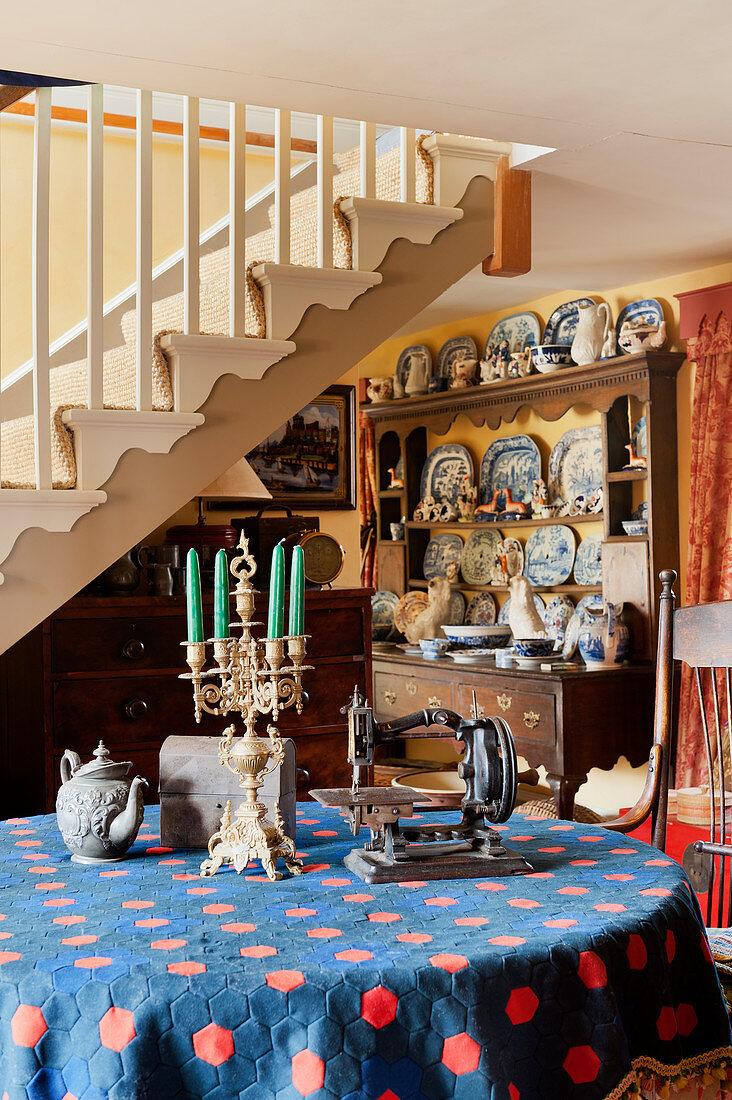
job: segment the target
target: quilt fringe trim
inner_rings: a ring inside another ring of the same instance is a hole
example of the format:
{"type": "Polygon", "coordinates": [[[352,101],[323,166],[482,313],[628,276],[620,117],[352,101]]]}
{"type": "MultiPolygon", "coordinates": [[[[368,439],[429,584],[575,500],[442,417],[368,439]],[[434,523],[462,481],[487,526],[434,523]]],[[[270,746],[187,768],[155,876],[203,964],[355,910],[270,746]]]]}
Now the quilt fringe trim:
{"type": "Polygon", "coordinates": [[[638,1100],[642,1097],[656,1097],[666,1100],[680,1091],[696,1084],[699,1100],[707,1087],[717,1084],[716,1100],[732,1100],[732,1047],[723,1047],[683,1060],[679,1064],[668,1065],[648,1056],[640,1056],[632,1061],[633,1068],[604,1100],[638,1100]]]}

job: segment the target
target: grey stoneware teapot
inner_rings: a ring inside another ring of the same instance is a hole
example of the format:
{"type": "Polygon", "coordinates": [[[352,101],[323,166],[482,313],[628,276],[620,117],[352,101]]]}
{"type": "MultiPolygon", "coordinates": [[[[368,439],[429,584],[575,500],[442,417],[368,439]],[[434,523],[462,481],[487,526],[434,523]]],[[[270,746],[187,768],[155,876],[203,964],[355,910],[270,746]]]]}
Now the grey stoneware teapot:
{"type": "Polygon", "coordinates": [[[104,744],[101,740],[90,761],[82,766],[79,754],[67,749],[64,753],[60,766],[62,784],[58,792],[56,807],[57,821],[63,840],[72,853],[71,861],[87,864],[116,862],[122,859],[136,838],[144,813],[143,796],[148,784],[144,778],[137,776],[131,780],[125,777],[132,765],[130,761],[116,763],[111,760],[104,744]]]}

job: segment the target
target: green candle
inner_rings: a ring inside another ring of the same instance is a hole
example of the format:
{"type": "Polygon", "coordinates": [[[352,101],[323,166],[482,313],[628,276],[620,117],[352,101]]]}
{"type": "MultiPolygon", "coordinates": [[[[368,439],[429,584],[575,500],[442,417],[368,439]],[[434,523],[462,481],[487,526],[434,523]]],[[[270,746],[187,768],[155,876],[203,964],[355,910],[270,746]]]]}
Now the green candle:
{"type": "Polygon", "coordinates": [[[267,637],[271,639],[282,637],[283,631],[284,609],[284,583],[285,561],[283,540],[275,546],[272,555],[270,581],[267,637]]]}
{"type": "Polygon", "coordinates": [[[228,637],[229,631],[229,605],[228,562],[225,550],[221,549],[217,552],[215,560],[214,583],[214,639],[222,639],[228,637]]]}
{"type": "Polygon", "coordinates": [[[186,586],[187,602],[187,642],[200,642],[204,641],[203,632],[203,623],[200,574],[198,557],[196,551],[191,548],[187,556],[187,582],[186,586]]]}
{"type": "Polygon", "coordinates": [[[291,636],[304,634],[304,553],[301,545],[296,545],[293,550],[290,584],[289,621],[289,632],[291,636]]]}

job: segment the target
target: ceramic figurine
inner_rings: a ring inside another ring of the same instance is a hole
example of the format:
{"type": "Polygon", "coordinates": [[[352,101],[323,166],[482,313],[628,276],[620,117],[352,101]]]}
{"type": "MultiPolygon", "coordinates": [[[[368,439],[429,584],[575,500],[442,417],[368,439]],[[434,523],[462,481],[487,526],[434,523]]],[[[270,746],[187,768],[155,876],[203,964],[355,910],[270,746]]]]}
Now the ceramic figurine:
{"type": "Polygon", "coordinates": [[[502,340],[499,344],[494,357],[500,368],[502,378],[506,378],[509,364],[511,357],[510,346],[508,340],[502,340]]]}
{"type": "Polygon", "coordinates": [[[619,342],[622,349],[628,353],[640,352],[649,349],[660,349],[666,341],[666,321],[661,321],[660,325],[653,324],[646,318],[639,318],[637,322],[623,321],[619,336],[619,342]]]}
{"type": "Polygon", "coordinates": [[[445,576],[450,584],[456,584],[458,581],[458,567],[456,562],[452,560],[446,567],[445,576]]]}
{"type": "Polygon", "coordinates": [[[608,330],[607,335],[603,344],[601,352],[601,358],[605,359],[606,358],[614,357],[617,353],[616,340],[616,334],[614,328],[611,326],[608,330]]]}
{"type": "Polygon", "coordinates": [[[502,551],[503,543],[500,543],[496,553],[491,571],[490,580],[490,585],[504,586],[509,583],[509,577],[507,555],[502,551]]]}
{"type": "Polygon", "coordinates": [[[82,766],[79,755],[68,749],[64,752],[60,766],[62,785],[58,792],[56,805],[57,821],[63,840],[72,853],[72,861],[80,863],[102,863],[120,861],[136,838],[143,818],[143,791],[148,785],[146,780],[138,776],[131,780],[125,778],[132,765],[130,761],[117,763],[111,761],[106,748],[101,740],[92,760],[82,766]]]}
{"type": "Polygon", "coordinates": [[[590,495],[588,499],[588,512],[591,514],[598,514],[602,512],[604,507],[604,491],[602,487],[597,487],[590,495]]]}
{"type": "Polygon", "coordinates": [[[420,639],[443,637],[441,630],[442,624],[450,622],[450,608],[452,596],[450,584],[445,576],[436,576],[429,581],[427,594],[428,598],[428,605],[405,628],[405,634],[410,644],[418,644],[420,639]]]}
{"type": "Polygon", "coordinates": [[[395,373],[392,377],[392,390],[394,399],[403,399],[406,395],[405,387],[398,375],[395,373]]]}
{"type": "Polygon", "coordinates": [[[481,384],[487,384],[501,379],[502,375],[502,365],[490,346],[487,346],[484,359],[480,361],[479,367],[480,379],[481,384]]]}
{"type": "Polygon", "coordinates": [[[476,519],[497,519],[499,511],[498,502],[501,490],[496,489],[493,493],[491,500],[488,504],[483,504],[476,507],[474,514],[476,519]]]}
{"type": "Polygon", "coordinates": [[[411,352],[409,359],[409,365],[405,391],[408,396],[420,396],[426,394],[428,390],[430,368],[425,351],[411,352]]]}
{"type": "Polygon", "coordinates": [[[589,607],[582,608],[578,642],[580,654],[589,669],[620,667],[629,650],[630,641],[628,628],[619,620],[624,605],[607,603],[604,610],[594,610],[589,607]]]}
{"type": "Polygon", "coordinates": [[[367,395],[372,403],[379,403],[391,399],[393,392],[393,381],[391,376],[381,376],[369,378],[369,384],[367,388],[367,395]]]}
{"type": "Polygon", "coordinates": [[[527,515],[527,507],[523,502],[517,501],[513,501],[510,488],[506,488],[505,493],[505,503],[501,513],[506,516],[519,518],[527,515]]]}
{"type": "Polygon", "coordinates": [[[543,478],[533,479],[532,508],[532,514],[540,518],[549,518],[552,514],[552,510],[547,501],[547,488],[543,478]]]}
{"type": "Polygon", "coordinates": [[[545,625],[540,616],[535,605],[531,582],[523,575],[518,575],[510,578],[509,582],[510,596],[511,601],[509,609],[508,619],[514,639],[546,638],[545,625]]]}
{"type": "Polygon", "coordinates": [[[439,507],[437,518],[439,522],[443,522],[447,523],[452,522],[458,519],[458,508],[449,501],[443,501],[439,507]]]}
{"type": "Polygon", "coordinates": [[[387,471],[390,475],[390,482],[388,488],[391,489],[404,489],[404,482],[403,478],[397,476],[395,468],[388,468],[387,471]]]}
{"type": "Polygon", "coordinates": [[[624,446],[629,453],[629,462],[622,468],[626,470],[639,469],[647,469],[647,461],[646,457],[636,455],[635,453],[633,444],[631,443],[624,446]]]}
{"type": "Polygon", "coordinates": [[[531,348],[527,346],[522,352],[515,353],[511,353],[510,360],[507,367],[507,377],[512,378],[518,378],[526,376],[531,373],[531,348]]]}
{"type": "Polygon", "coordinates": [[[599,304],[577,305],[579,318],[571,350],[572,360],[579,365],[584,365],[594,362],[600,358],[611,326],[611,318],[610,309],[607,303],[603,302],[599,304]]]}
{"type": "Polygon", "coordinates": [[[430,518],[432,509],[435,507],[435,498],[429,495],[420,500],[413,513],[413,518],[415,522],[428,522],[430,518]]]}
{"type": "Polygon", "coordinates": [[[463,482],[463,487],[458,496],[457,503],[459,513],[458,522],[470,522],[473,518],[475,512],[477,499],[477,486],[470,483],[470,479],[466,476],[463,482]]]}
{"type": "Polygon", "coordinates": [[[473,382],[477,365],[477,360],[473,359],[468,359],[463,356],[453,361],[452,366],[452,377],[449,385],[451,389],[465,388],[471,386],[473,382]]]}

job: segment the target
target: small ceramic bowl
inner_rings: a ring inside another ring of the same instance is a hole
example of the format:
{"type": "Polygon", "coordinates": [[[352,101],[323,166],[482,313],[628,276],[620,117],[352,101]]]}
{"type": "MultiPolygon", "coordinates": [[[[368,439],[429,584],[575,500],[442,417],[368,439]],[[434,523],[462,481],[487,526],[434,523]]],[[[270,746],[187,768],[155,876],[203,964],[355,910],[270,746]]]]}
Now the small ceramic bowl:
{"type": "Polygon", "coordinates": [[[648,532],[648,524],[647,520],[633,520],[629,521],[622,521],[622,525],[626,535],[635,537],[640,536],[646,536],[648,532]]]}
{"type": "Polygon", "coordinates": [[[436,659],[444,654],[447,650],[450,643],[444,639],[420,639],[419,644],[423,657],[427,659],[436,659]]]}
{"type": "Polygon", "coordinates": [[[504,647],[509,644],[511,637],[510,627],[506,624],[466,624],[462,625],[443,625],[442,630],[448,641],[460,646],[470,648],[495,648],[504,647]]]}
{"type": "Polygon", "coordinates": [[[571,345],[545,344],[532,346],[532,362],[539,373],[550,373],[560,369],[565,366],[571,364],[571,345]]]}
{"type": "Polygon", "coordinates": [[[525,658],[542,657],[551,655],[554,649],[555,643],[554,639],[531,638],[533,639],[514,639],[514,649],[517,655],[525,658]]]}

